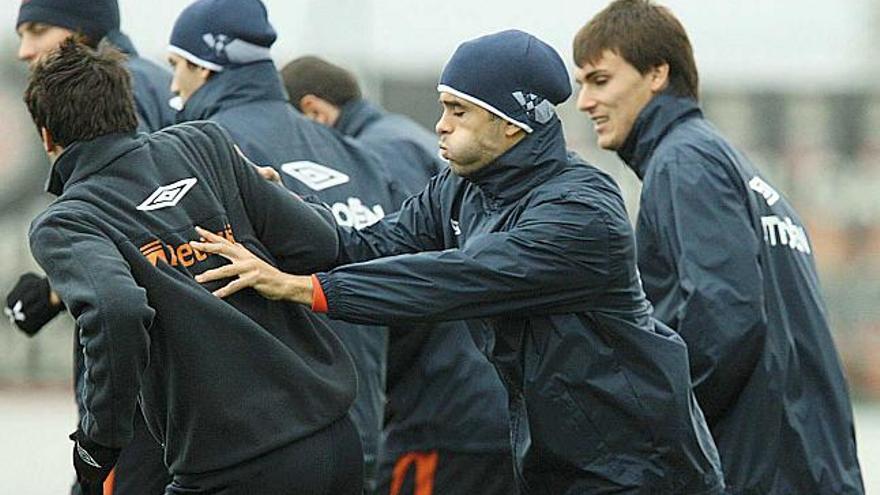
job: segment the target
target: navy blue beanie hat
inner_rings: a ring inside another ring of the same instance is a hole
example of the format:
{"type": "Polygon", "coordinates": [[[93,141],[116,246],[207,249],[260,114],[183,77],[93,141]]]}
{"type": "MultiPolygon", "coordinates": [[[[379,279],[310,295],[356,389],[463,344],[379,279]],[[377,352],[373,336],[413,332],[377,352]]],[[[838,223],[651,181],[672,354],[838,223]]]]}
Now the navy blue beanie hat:
{"type": "Polygon", "coordinates": [[[269,22],[266,9],[261,0],[198,0],[186,8],[177,19],[173,28],[168,49],[194,64],[216,72],[222,71],[224,67],[251,63],[271,59],[270,48],[277,38],[276,32],[269,22]]]}
{"type": "Polygon", "coordinates": [[[565,101],[571,95],[571,83],[564,63],[556,51],[544,42],[529,34],[518,30],[507,30],[465,42],[458,47],[444,69],[437,89],[461,98],[481,107],[530,133],[538,126],[547,124],[555,118],[555,106],[565,101]]]}
{"type": "Polygon", "coordinates": [[[92,42],[97,43],[110,31],[119,29],[120,19],[117,0],[23,0],[20,7],[15,29],[27,22],[41,23],[64,28],[74,32],[78,32],[88,37],[92,42]]]}

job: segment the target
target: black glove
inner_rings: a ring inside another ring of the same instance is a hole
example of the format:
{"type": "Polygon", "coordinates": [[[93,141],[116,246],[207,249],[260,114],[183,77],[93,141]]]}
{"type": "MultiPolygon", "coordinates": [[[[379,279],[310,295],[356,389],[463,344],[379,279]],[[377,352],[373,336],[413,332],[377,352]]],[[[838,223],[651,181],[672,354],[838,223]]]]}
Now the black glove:
{"type": "Polygon", "coordinates": [[[72,490],[72,494],[81,495],[104,495],[103,483],[78,482],[75,486],[75,490],[72,490]]]}
{"type": "Polygon", "coordinates": [[[102,493],[103,482],[110,474],[119,456],[121,450],[102,446],[88,439],[81,430],[77,430],[68,437],[75,442],[73,449],[73,462],[78,481],[84,493],[102,493]]]}
{"type": "Polygon", "coordinates": [[[64,309],[64,304],[51,305],[51,289],[47,278],[33,273],[26,273],[20,277],[15,287],[7,294],[5,313],[13,324],[30,336],[34,335],[48,322],[64,309]]]}

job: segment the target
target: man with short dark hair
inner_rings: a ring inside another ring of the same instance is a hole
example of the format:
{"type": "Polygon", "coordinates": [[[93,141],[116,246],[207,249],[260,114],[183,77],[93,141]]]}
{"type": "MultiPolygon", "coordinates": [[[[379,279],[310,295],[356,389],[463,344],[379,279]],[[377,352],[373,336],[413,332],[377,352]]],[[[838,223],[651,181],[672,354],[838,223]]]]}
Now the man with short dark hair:
{"type": "Polygon", "coordinates": [[[287,63],[280,71],[290,103],[307,117],[326,126],[333,127],[339,119],[343,107],[350,102],[362,100],[362,93],[358,81],[350,71],[316,56],[302,56],[287,63]]]}
{"type": "Polygon", "coordinates": [[[481,319],[491,330],[477,336],[508,389],[511,438],[517,482],[523,494],[567,494],[602,493],[715,495],[724,492],[717,452],[691,389],[686,346],[676,333],[653,319],[638,278],[632,230],[619,189],[610,177],[566,151],[562,128],[554,107],[569,98],[572,89],[564,63],[550,46],[525,32],[511,30],[462,43],[444,69],[438,87],[443,112],[436,127],[449,169],[433,179],[426,189],[406,202],[399,213],[359,232],[337,227],[341,251],[334,264],[351,263],[309,277],[281,273],[230,241],[209,233],[196,247],[229,258],[232,264],[198,275],[199,282],[234,279],[214,293],[224,297],[250,286],[266,297],[305,304],[336,319],[373,324],[481,319]]]}
{"type": "Polygon", "coordinates": [[[343,345],[326,326],[295,305],[266,301],[249,292],[221,302],[192,279],[197,273],[223,265],[223,260],[194,248],[189,241],[207,233],[200,226],[249,246],[274,266],[298,272],[335,260],[338,242],[330,218],[259,175],[218,125],[206,122],[177,126],[152,134],[135,133],[137,122],[128,75],[119,53],[105,45],[96,51],[69,39],[57,50],[37,60],[24,97],[53,166],[47,189],[60,197],[33,221],[30,233],[31,250],[77,322],[77,340],[85,357],[80,400],[85,411],[74,439],[73,459],[80,484],[88,494],[98,494],[119,453],[132,440],[132,420],[140,405],[151,433],[160,440],[172,479],[166,494],[361,494],[362,474],[360,440],[347,415],[356,391],[355,370],[343,345]]]}
{"type": "MultiPolygon", "coordinates": [[[[108,42],[126,54],[125,64],[131,73],[139,130],[150,133],[173,123],[173,112],[169,104],[171,94],[168,89],[171,75],[159,66],[139,56],[129,38],[119,30],[120,24],[119,8],[116,0],[31,0],[21,3],[15,28],[20,37],[18,56],[20,60],[32,63],[60,45],[62,41],[74,35],[93,48],[101,41],[108,42]]],[[[112,479],[108,484],[108,491],[132,495],[141,493],[148,495],[160,492],[170,479],[161,457],[161,449],[149,435],[139,416],[136,414],[136,433],[132,444],[124,450],[112,479]]],[[[7,312],[16,325],[29,336],[34,335],[65,308],[51,288],[46,277],[33,273],[23,274],[6,298],[7,312]]],[[[77,388],[83,384],[80,375],[82,357],[80,352],[74,352],[76,374],[75,381],[77,388]]]]}
{"type": "Polygon", "coordinates": [[[655,315],[674,329],[688,342],[694,388],[719,450],[730,494],[860,494],[864,492],[856,450],[851,407],[844,375],[830,333],[809,239],[797,213],[751,162],[704,119],[698,104],[698,73],[685,28],[668,9],[646,0],[617,0],[589,21],[577,34],[573,45],[579,85],[578,108],[592,118],[599,146],[616,152],[643,182],[637,226],[638,263],[647,296],[655,306],[655,315]]]}
{"type": "MultiPolygon", "coordinates": [[[[395,495],[416,494],[431,487],[435,493],[458,494],[508,495],[516,490],[509,464],[510,453],[506,393],[492,366],[474,344],[470,332],[481,332],[481,323],[456,321],[431,324],[391,325],[389,332],[384,438],[381,447],[378,493],[395,495]]],[[[443,165],[439,161],[436,136],[406,117],[386,112],[362,98],[357,79],[348,71],[313,55],[292,60],[281,71],[292,104],[308,117],[356,139],[376,152],[404,189],[401,201],[421,191],[443,165]]]]}

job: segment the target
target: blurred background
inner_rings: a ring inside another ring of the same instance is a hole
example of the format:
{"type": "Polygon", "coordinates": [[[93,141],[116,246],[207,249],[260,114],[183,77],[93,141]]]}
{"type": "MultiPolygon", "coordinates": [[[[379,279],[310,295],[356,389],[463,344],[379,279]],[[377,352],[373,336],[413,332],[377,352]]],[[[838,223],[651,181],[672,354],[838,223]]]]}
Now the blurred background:
{"type": "MultiPolygon", "coordinates": [[[[823,2],[740,0],[736,2],[669,0],[664,2],[678,15],[689,32],[701,74],[702,103],[709,118],[759,165],[798,209],[811,234],[836,342],[845,364],[855,402],[857,435],[868,493],[880,493],[880,401],[880,368],[875,357],[880,349],[880,74],[880,0],[843,0],[823,2]]],[[[601,0],[544,0],[539,3],[494,0],[427,2],[396,0],[266,0],[269,16],[280,36],[272,52],[279,67],[298,55],[315,54],[353,70],[360,78],[367,96],[390,110],[406,114],[431,128],[439,113],[435,88],[440,69],[460,41],[513,26],[531,32],[556,47],[571,66],[571,40],[576,30],[607,3],[601,0]]],[[[72,478],[66,434],[75,429],[75,412],[71,391],[72,320],[65,314],[31,340],[0,320],[0,493],[33,494],[63,493],[72,478]]],[[[21,99],[27,68],[16,60],[17,38],[14,30],[19,0],[3,0],[0,19],[0,295],[4,296],[23,272],[37,269],[25,242],[29,222],[51,199],[42,190],[49,166],[21,99]]],[[[165,66],[167,40],[175,18],[188,2],[181,0],[120,1],[123,31],[130,35],[142,55],[165,66]]],[[[588,120],[577,112],[572,99],[560,107],[570,146],[616,177],[625,191],[633,218],[638,208],[639,183],[614,155],[597,149],[588,120]]]]}

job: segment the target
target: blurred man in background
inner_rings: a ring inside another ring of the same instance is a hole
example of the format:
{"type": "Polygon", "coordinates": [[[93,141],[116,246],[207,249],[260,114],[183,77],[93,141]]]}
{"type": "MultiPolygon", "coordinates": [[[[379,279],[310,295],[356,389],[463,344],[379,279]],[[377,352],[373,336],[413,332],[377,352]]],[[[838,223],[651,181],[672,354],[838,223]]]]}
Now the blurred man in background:
{"type": "MultiPolygon", "coordinates": [[[[289,105],[277,69],[271,59],[270,49],[277,38],[264,5],[258,0],[199,0],[187,7],[176,20],[169,44],[169,60],[174,69],[172,88],[181,98],[183,107],[177,115],[178,121],[211,120],[225,127],[246,155],[256,163],[275,167],[287,189],[304,196],[313,196],[328,204],[338,224],[358,229],[372,224],[397,209],[391,176],[376,156],[365,148],[329,129],[302,116],[289,105]]],[[[358,396],[351,414],[361,434],[365,459],[365,486],[374,488],[378,448],[384,404],[387,345],[387,328],[373,326],[362,331],[361,326],[332,321],[332,327],[353,355],[359,378],[358,396]]]]}
{"type": "Polygon", "coordinates": [[[406,116],[387,112],[381,108],[362,97],[360,85],[349,71],[317,57],[306,56],[291,61],[282,69],[281,73],[291,104],[307,117],[337,130],[347,136],[354,138],[378,152],[404,186],[407,197],[421,190],[429,179],[447,167],[438,155],[437,136],[406,116]]]}
{"type": "MultiPolygon", "coordinates": [[[[169,104],[171,96],[169,89],[171,75],[154,63],[139,57],[135,48],[128,37],[120,31],[119,7],[116,0],[29,0],[21,3],[15,28],[20,38],[18,56],[20,60],[31,63],[58,47],[62,41],[76,34],[88,45],[94,47],[101,41],[109,42],[127,55],[126,66],[131,74],[138,121],[138,130],[146,132],[154,131],[173,123],[173,112],[169,104]]],[[[161,450],[146,430],[140,416],[135,415],[135,435],[132,444],[123,451],[108,490],[126,494],[160,494],[169,479],[161,455],[161,450]]],[[[31,337],[65,308],[56,294],[51,290],[46,277],[33,273],[27,273],[22,276],[7,297],[7,313],[19,328],[31,337]]],[[[74,356],[76,389],[82,388],[82,354],[77,346],[74,356]]]]}
{"type": "MultiPolygon", "coordinates": [[[[393,325],[389,328],[387,398],[378,493],[385,495],[415,495],[433,488],[433,493],[453,495],[460,494],[508,495],[517,491],[509,464],[510,456],[506,393],[492,365],[474,344],[470,331],[480,334],[486,329],[480,321],[429,324],[393,325]]],[[[307,56],[290,61],[281,72],[291,103],[306,116],[357,140],[376,152],[395,178],[399,179],[405,196],[415,195],[426,187],[430,178],[447,165],[439,159],[437,136],[404,116],[388,113],[363,98],[356,78],[347,70],[317,57],[307,56]]]]}
{"type": "Polygon", "coordinates": [[[615,151],[643,182],[637,226],[638,263],[644,287],[659,319],[678,331],[688,344],[695,391],[718,446],[730,494],[863,494],[848,388],[830,332],[809,238],[795,211],[752,163],[703,118],[698,102],[698,73],[686,31],[670,11],[647,0],[616,0],[577,32],[573,45],[579,85],[578,107],[593,120],[599,147],[615,151]]]}

